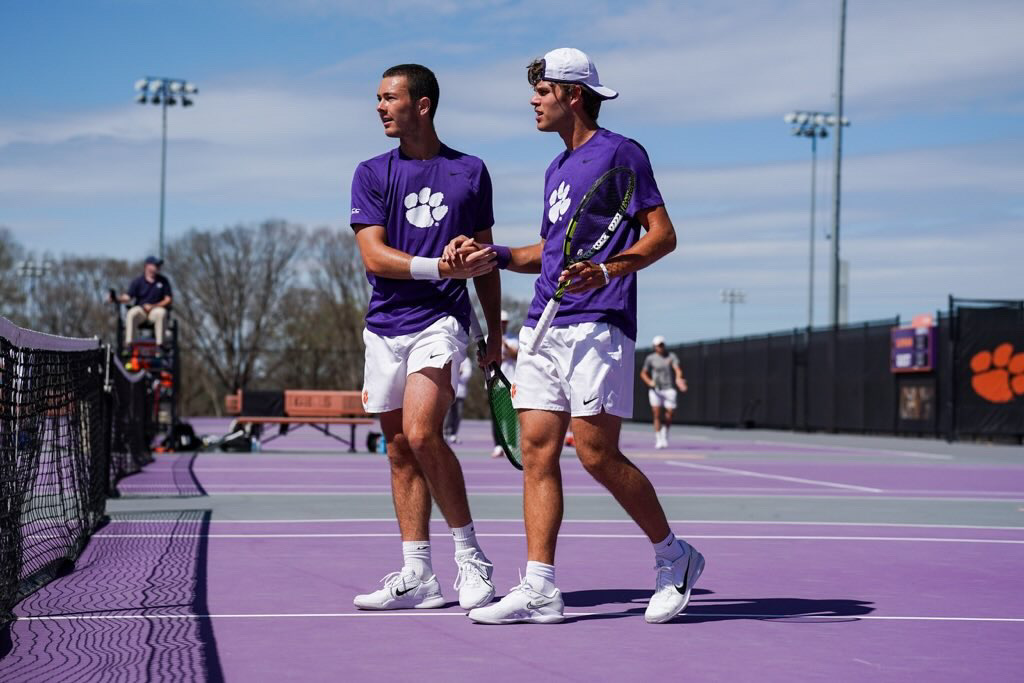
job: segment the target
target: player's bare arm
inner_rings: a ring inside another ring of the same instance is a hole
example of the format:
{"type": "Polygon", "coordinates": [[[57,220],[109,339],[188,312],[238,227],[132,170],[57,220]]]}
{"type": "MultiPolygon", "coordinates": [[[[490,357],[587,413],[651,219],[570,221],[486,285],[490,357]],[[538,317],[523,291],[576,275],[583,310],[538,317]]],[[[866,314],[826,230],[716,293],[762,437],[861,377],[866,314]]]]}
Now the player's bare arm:
{"type": "MultiPolygon", "coordinates": [[[[677,241],[674,227],[663,204],[655,207],[638,212],[636,217],[647,231],[633,246],[609,258],[604,264],[609,278],[621,277],[648,267],[675,249],[677,241]]],[[[560,274],[559,284],[567,279],[571,281],[565,291],[574,293],[584,292],[604,286],[608,283],[604,271],[600,266],[590,261],[583,261],[572,265],[560,274]]]]}
{"type": "MultiPolygon", "coordinates": [[[[480,359],[481,367],[493,363],[500,364],[502,351],[503,340],[501,332],[500,314],[501,310],[501,288],[499,272],[496,268],[487,273],[473,278],[474,286],[483,310],[487,326],[487,348],[486,355],[480,359]]],[[[476,232],[477,239],[485,243],[490,243],[492,239],[492,233],[490,229],[476,232]]],[[[481,253],[485,250],[480,250],[466,256],[466,260],[473,255],[481,253]]]]}
{"type": "Polygon", "coordinates": [[[647,371],[645,366],[640,375],[641,380],[650,388],[654,389],[655,385],[653,380],[647,371]]]}
{"type": "MultiPolygon", "coordinates": [[[[391,247],[387,244],[385,227],[378,225],[364,225],[355,228],[356,239],[359,246],[365,269],[374,275],[393,279],[413,279],[410,270],[413,257],[406,253],[391,247]]],[[[458,262],[447,262],[442,259],[439,263],[439,273],[442,278],[455,279],[469,279],[484,275],[494,270],[496,256],[493,250],[485,248],[476,251],[458,262]]]]}

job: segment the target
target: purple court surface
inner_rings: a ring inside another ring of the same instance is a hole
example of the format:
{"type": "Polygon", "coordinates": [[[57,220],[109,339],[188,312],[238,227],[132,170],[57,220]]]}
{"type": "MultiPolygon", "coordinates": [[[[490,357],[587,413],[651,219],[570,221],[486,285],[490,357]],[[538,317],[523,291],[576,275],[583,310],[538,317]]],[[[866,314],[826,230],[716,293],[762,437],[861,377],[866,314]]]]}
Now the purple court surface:
{"type": "MultiPolygon", "coordinates": [[[[401,564],[400,543],[391,508],[387,459],[377,454],[345,452],[345,447],[310,429],[295,431],[252,454],[209,453],[158,455],[156,464],[121,482],[122,497],[107,504],[111,520],[92,540],[74,570],[21,602],[0,667],[1,681],[528,681],[745,680],[962,681],[1021,680],[1024,655],[1024,447],[866,437],[675,428],[669,450],[655,450],[650,426],[626,425],[622,448],[650,476],[676,531],[704,553],[708,564],[685,614],[666,625],[647,625],[641,615],[655,583],[651,545],[604,490],[584,472],[568,447],[562,459],[567,506],[556,561],[568,619],[561,625],[480,626],[470,622],[455,602],[453,544],[437,510],[432,524],[434,567],[449,603],[443,609],[377,613],[354,610],[351,599],[401,564]]],[[[493,563],[499,596],[515,584],[526,559],[519,474],[502,459],[491,459],[489,425],[469,420],[455,449],[462,461],[479,537],[493,563]]],[[[199,433],[224,433],[227,420],[193,420],[199,433]]]]}

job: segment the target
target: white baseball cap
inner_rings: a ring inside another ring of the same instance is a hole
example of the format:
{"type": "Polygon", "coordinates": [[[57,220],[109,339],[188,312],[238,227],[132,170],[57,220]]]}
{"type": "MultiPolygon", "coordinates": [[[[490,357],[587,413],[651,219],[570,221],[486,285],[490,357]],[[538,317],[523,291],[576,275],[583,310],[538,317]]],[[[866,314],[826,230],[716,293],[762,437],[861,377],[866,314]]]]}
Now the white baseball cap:
{"type": "Polygon", "coordinates": [[[503,322],[508,322],[509,320],[509,315],[507,311],[505,310],[501,310],[500,315],[500,321],[503,322]]]}
{"type": "Polygon", "coordinates": [[[653,338],[652,343],[655,346],[657,346],[665,343],[665,339],[662,335],[658,335],[653,338]]]}
{"type": "Polygon", "coordinates": [[[544,73],[543,80],[554,82],[579,84],[589,89],[603,99],[614,99],[619,95],[616,91],[601,85],[596,67],[586,53],[574,48],[557,48],[546,53],[543,58],[544,66],[544,73]]]}

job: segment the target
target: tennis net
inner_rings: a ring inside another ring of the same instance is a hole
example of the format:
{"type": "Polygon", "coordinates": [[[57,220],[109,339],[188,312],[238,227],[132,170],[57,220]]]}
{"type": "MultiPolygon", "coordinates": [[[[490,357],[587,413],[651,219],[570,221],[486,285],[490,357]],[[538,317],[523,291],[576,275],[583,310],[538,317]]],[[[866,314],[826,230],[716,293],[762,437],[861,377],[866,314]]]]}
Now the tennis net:
{"type": "Polygon", "coordinates": [[[94,531],[105,521],[105,503],[121,476],[136,470],[150,458],[144,424],[135,423],[145,411],[145,384],[142,378],[111,370],[111,352],[96,339],[75,339],[32,332],[0,317],[0,623],[11,619],[13,605],[52,579],[69,571],[94,531]],[[118,462],[112,462],[112,446],[118,462]]]}

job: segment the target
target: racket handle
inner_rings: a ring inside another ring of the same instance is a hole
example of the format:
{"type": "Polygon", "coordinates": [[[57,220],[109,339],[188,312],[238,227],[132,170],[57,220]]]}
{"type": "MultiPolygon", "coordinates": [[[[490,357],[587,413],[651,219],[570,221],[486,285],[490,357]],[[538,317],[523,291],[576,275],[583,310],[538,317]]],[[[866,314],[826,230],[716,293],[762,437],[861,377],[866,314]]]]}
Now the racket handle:
{"type": "Polygon", "coordinates": [[[547,304],[534,329],[534,334],[527,345],[527,352],[531,354],[535,353],[543,339],[560,306],[560,301],[552,297],[547,304]]]}

